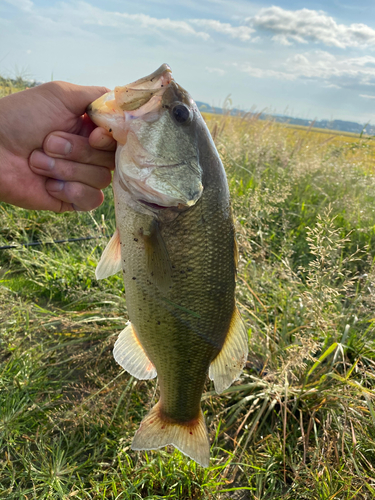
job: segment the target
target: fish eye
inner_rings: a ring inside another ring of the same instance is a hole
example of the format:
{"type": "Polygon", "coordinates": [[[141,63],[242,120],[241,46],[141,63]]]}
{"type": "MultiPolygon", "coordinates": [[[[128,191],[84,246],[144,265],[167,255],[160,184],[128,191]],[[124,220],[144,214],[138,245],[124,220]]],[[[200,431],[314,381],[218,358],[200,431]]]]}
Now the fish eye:
{"type": "Polygon", "coordinates": [[[185,124],[189,122],[190,118],[190,110],[186,105],[182,104],[178,104],[173,107],[172,112],[173,116],[177,123],[181,124],[185,124]]]}

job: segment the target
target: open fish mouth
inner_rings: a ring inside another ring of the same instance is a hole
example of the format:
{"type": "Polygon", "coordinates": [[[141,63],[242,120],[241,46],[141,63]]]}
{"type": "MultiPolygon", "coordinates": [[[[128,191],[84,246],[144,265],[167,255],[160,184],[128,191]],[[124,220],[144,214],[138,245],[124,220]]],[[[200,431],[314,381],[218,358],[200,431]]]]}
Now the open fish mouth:
{"type": "Polygon", "coordinates": [[[129,111],[138,110],[148,102],[152,97],[162,95],[173,79],[171,69],[167,64],[162,64],[155,72],[148,76],[140,79],[128,85],[120,87],[116,87],[114,90],[114,96],[117,106],[124,111],[129,111]]]}
{"type": "Polygon", "coordinates": [[[162,64],[155,72],[128,85],[115,87],[113,91],[107,93],[102,96],[89,105],[86,111],[92,120],[98,125],[104,128],[112,134],[115,140],[122,144],[126,143],[126,122],[137,118],[144,117],[159,108],[164,93],[169,87],[173,79],[171,69],[167,64],[162,64]]]}
{"type": "Polygon", "coordinates": [[[99,98],[90,105],[87,111],[94,123],[107,129],[118,143],[116,154],[116,170],[122,186],[129,193],[132,200],[140,206],[155,211],[167,208],[189,208],[195,204],[203,192],[202,173],[199,162],[194,123],[196,105],[188,93],[173,80],[171,69],[167,64],[163,64],[153,73],[130,84],[115,89],[99,98]]]}

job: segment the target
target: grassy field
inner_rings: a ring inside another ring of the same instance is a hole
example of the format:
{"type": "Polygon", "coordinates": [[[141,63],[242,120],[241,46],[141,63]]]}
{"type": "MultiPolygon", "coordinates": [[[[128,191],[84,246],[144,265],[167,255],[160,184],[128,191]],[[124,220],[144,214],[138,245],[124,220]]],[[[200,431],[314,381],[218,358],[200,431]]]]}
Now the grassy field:
{"type": "Polygon", "coordinates": [[[157,452],[135,452],[130,449],[131,440],[141,420],[158,396],[156,381],[136,381],[114,362],[111,350],[128,317],[121,275],[97,283],[93,272],[115,223],[111,190],[107,190],[104,204],[93,213],[38,213],[0,204],[0,246],[43,240],[44,246],[0,250],[0,499],[207,499],[328,500],[373,499],[375,495],[375,211],[374,139],[290,127],[266,121],[209,115],[205,116],[226,168],[231,191],[240,251],[237,300],[249,333],[249,359],[242,378],[219,397],[208,381],[202,403],[211,439],[211,468],[203,469],[174,449],[157,452]],[[95,235],[98,239],[75,243],[49,244],[53,239],[76,238],[95,235]]]}
{"type": "Polygon", "coordinates": [[[35,81],[29,81],[25,80],[22,76],[18,76],[14,78],[5,78],[0,75],[0,97],[3,97],[25,89],[31,87],[35,86],[35,81]]]}

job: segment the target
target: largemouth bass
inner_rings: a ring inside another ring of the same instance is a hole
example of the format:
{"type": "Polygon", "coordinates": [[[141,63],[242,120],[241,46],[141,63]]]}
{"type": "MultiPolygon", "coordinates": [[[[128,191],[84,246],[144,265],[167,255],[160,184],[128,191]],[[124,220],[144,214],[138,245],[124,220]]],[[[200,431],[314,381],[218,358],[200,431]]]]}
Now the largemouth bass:
{"type": "Polygon", "coordinates": [[[134,450],[148,450],[173,445],[204,467],[209,466],[209,440],[200,402],[207,375],[214,381],[215,389],[219,394],[239,377],[248,356],[248,336],[235,304],[235,279],[237,263],[237,250],[226,175],[213,141],[197,106],[189,94],[174,81],[169,66],[165,64],[151,75],[104,95],[89,106],[88,113],[92,120],[109,131],[117,141],[116,166],[113,181],[117,229],[104,251],[96,271],[97,279],[106,278],[122,269],[125,285],[126,301],[130,322],[120,334],[114,348],[115,361],[137,379],[149,379],[158,376],[160,399],[143,420],[131,444],[134,450]]]}

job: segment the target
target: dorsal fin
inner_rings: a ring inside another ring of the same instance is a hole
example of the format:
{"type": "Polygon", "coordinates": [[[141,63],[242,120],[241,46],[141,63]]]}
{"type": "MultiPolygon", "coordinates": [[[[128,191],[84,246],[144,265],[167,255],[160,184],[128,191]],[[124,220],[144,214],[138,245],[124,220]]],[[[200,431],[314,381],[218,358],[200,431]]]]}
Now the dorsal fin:
{"type": "Polygon", "coordinates": [[[223,346],[220,352],[212,362],[209,369],[209,378],[214,381],[215,389],[217,393],[221,393],[240,377],[240,375],[246,363],[248,354],[248,338],[246,329],[244,324],[236,307],[235,309],[232,318],[227,336],[223,346]]]}
{"type": "Polygon", "coordinates": [[[121,270],[121,251],[120,236],[118,228],[117,228],[111,239],[104,250],[95,272],[97,280],[106,278],[116,273],[121,270]]]}

